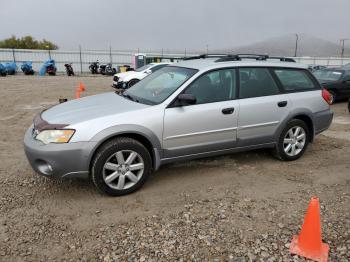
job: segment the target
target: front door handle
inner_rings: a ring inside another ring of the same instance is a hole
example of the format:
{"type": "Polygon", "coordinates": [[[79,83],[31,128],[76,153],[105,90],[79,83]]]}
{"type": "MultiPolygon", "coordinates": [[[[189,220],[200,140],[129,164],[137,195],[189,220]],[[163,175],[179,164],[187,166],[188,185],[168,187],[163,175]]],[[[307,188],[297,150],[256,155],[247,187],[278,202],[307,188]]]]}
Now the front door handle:
{"type": "Polygon", "coordinates": [[[285,107],[287,105],[287,101],[281,101],[277,103],[278,107],[285,107]]]}
{"type": "Polygon", "coordinates": [[[232,114],[234,112],[234,108],[233,107],[231,108],[226,108],[222,109],[222,113],[225,114],[232,114]]]}

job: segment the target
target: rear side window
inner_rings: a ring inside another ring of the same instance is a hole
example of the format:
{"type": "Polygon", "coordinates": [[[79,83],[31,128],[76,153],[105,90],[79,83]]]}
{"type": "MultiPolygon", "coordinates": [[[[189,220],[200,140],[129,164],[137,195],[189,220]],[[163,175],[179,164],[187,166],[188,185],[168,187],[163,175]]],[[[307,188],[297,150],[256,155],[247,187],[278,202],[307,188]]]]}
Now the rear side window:
{"type": "Polygon", "coordinates": [[[272,76],[267,68],[239,68],[240,83],[239,96],[241,98],[248,98],[266,96],[274,95],[279,94],[279,89],[272,76]]]}
{"type": "Polygon", "coordinates": [[[317,87],[309,76],[304,70],[286,69],[275,69],[274,71],[276,75],[280,81],[283,87],[286,91],[292,91],[309,90],[316,89],[317,87]]]}

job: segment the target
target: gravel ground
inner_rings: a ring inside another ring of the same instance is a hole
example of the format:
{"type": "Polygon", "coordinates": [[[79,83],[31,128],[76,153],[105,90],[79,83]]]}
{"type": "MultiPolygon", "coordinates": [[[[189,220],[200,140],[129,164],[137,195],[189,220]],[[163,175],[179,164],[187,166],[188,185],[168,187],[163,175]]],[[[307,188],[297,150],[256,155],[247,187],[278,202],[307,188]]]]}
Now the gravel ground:
{"type": "Polygon", "coordinates": [[[65,77],[9,76],[0,80],[0,160],[0,261],[190,261],[304,261],[304,259],[289,254],[289,244],[293,235],[298,234],[310,198],[317,195],[320,199],[323,240],[330,245],[330,261],[350,261],[350,115],[346,112],[346,103],[338,103],[333,106],[335,117],[330,130],[318,136],[301,159],[294,162],[283,162],[276,160],[265,150],[261,150],[207,159],[178,163],[165,166],[152,176],[141,190],[133,194],[117,198],[106,197],[98,193],[90,182],[85,180],[72,180],[55,181],[36,175],[27,163],[22,146],[23,135],[36,113],[46,107],[56,103],[59,97],[73,98],[75,88],[81,80],[87,89],[84,95],[110,91],[111,77],[65,77]]]}

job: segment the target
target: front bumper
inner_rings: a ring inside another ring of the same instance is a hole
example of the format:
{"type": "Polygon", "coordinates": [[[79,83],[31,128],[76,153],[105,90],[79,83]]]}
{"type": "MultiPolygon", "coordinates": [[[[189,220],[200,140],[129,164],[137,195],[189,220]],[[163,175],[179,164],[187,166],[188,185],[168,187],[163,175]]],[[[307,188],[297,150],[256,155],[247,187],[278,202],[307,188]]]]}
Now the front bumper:
{"type": "Polygon", "coordinates": [[[24,143],[24,150],[30,164],[34,170],[39,174],[48,177],[55,177],[59,178],[68,177],[87,177],[89,173],[89,168],[90,154],[96,145],[96,142],[80,142],[56,144],[45,144],[33,138],[33,125],[25,132],[24,143]]]}
{"type": "Polygon", "coordinates": [[[117,81],[113,81],[113,87],[119,89],[126,89],[127,87],[127,83],[122,81],[116,82],[117,81]]]}

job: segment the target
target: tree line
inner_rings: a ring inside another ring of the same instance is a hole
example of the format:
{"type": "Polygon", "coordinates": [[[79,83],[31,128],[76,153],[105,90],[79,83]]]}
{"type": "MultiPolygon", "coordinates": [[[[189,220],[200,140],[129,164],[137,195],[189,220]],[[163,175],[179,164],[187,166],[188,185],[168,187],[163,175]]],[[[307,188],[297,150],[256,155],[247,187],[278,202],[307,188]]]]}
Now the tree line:
{"type": "Polygon", "coordinates": [[[49,41],[44,39],[40,41],[36,40],[34,37],[30,36],[26,36],[19,38],[18,38],[14,35],[9,38],[0,41],[0,48],[22,49],[32,49],[49,50],[53,50],[58,49],[57,45],[49,41]]]}

